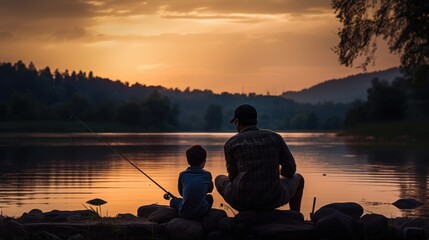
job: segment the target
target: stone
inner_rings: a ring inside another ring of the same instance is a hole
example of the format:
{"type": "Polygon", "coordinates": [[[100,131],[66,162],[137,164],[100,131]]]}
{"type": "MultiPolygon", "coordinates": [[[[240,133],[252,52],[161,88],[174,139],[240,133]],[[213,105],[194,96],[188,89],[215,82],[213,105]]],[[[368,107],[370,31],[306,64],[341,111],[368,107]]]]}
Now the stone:
{"type": "Polygon", "coordinates": [[[35,223],[37,224],[26,224],[25,226],[27,231],[30,232],[44,232],[52,234],[61,238],[62,239],[66,239],[71,236],[81,233],[78,227],[74,227],[71,225],[66,224],[62,223],[39,223],[41,224],[35,223]]]}
{"type": "Polygon", "coordinates": [[[118,219],[127,221],[131,221],[137,219],[138,217],[134,215],[129,213],[124,213],[126,214],[118,214],[117,217],[118,219]]]}
{"type": "Polygon", "coordinates": [[[137,215],[138,217],[142,218],[146,218],[150,221],[156,222],[159,223],[164,223],[168,222],[174,218],[178,217],[178,215],[177,210],[165,205],[152,204],[150,205],[142,206],[138,208],[137,215]]]}
{"type": "Polygon", "coordinates": [[[396,201],[393,203],[391,204],[393,205],[399,209],[413,209],[418,207],[424,204],[415,199],[407,198],[404,199],[400,199],[396,201]]]}
{"type": "Polygon", "coordinates": [[[68,211],[52,210],[52,211],[44,213],[44,221],[51,222],[66,222],[70,220],[94,218],[99,218],[99,216],[90,210],[82,210],[68,211]]]}
{"type": "Polygon", "coordinates": [[[254,231],[258,239],[280,239],[278,240],[285,239],[292,240],[315,239],[313,229],[313,225],[304,223],[298,224],[286,224],[275,223],[271,224],[267,224],[255,228],[254,231]]]}
{"type": "Polygon", "coordinates": [[[226,218],[228,217],[226,212],[222,210],[216,209],[211,209],[208,213],[208,214],[204,216],[201,220],[202,225],[206,233],[210,233],[210,232],[219,230],[219,221],[224,218],[226,218]]]}
{"type": "Polygon", "coordinates": [[[208,234],[207,235],[206,239],[209,240],[222,240],[226,239],[226,235],[221,231],[213,231],[208,234]]]}
{"type": "Polygon", "coordinates": [[[323,238],[335,240],[352,239],[353,233],[354,221],[350,216],[338,211],[330,214],[319,219],[318,220],[315,225],[314,228],[316,234],[319,239],[323,239],[323,238]]]}
{"type": "Polygon", "coordinates": [[[54,234],[50,233],[51,232],[41,231],[43,232],[38,232],[37,235],[37,239],[46,240],[62,240],[62,239],[54,234]]]}
{"type": "Polygon", "coordinates": [[[427,219],[418,218],[412,219],[407,219],[401,218],[403,219],[397,219],[394,221],[395,227],[399,230],[403,230],[408,227],[418,227],[420,228],[425,226],[429,224],[429,220],[427,219]]]}
{"type": "Polygon", "coordinates": [[[74,235],[69,237],[67,240],[84,240],[85,238],[80,234],[76,234],[74,235]]]}
{"type": "Polygon", "coordinates": [[[208,233],[206,239],[209,240],[236,240],[241,239],[230,235],[228,235],[221,231],[214,231],[210,233],[208,233]]]}
{"type": "Polygon", "coordinates": [[[236,229],[236,224],[234,220],[235,219],[231,217],[227,217],[220,220],[218,226],[219,224],[219,229],[224,232],[229,233],[234,233],[236,229]]]}
{"type": "Polygon", "coordinates": [[[22,239],[26,236],[26,232],[23,225],[9,218],[4,218],[0,223],[0,239],[22,239]]]}
{"type": "Polygon", "coordinates": [[[141,218],[148,218],[150,214],[157,210],[161,208],[165,208],[170,207],[165,205],[151,204],[151,205],[147,205],[139,207],[137,211],[137,216],[141,218]]]}
{"type": "Polygon", "coordinates": [[[405,227],[403,231],[403,239],[406,240],[427,240],[427,238],[425,232],[422,228],[416,227],[405,227]]]}
{"type": "Polygon", "coordinates": [[[147,222],[143,223],[134,223],[128,224],[126,232],[131,236],[135,236],[135,239],[140,239],[144,237],[156,237],[154,236],[160,234],[160,225],[159,225],[155,223],[147,222]]]}
{"type": "Polygon", "coordinates": [[[282,223],[287,224],[300,223],[304,222],[304,216],[300,212],[288,210],[280,210],[274,209],[276,210],[264,211],[260,212],[259,215],[259,221],[261,224],[272,223],[282,223]]]}
{"type": "Polygon", "coordinates": [[[20,218],[21,221],[24,222],[40,222],[44,220],[44,214],[41,210],[37,209],[33,209],[27,213],[23,213],[23,214],[20,218]]]}
{"type": "Polygon", "coordinates": [[[235,215],[234,218],[237,223],[242,223],[248,225],[252,225],[258,222],[259,221],[259,217],[257,212],[253,211],[242,211],[235,215]]]}
{"type": "Polygon", "coordinates": [[[388,235],[389,227],[388,220],[385,216],[378,214],[366,214],[359,220],[362,224],[363,223],[365,231],[367,236],[375,238],[379,238],[384,235],[388,235]]]}
{"type": "Polygon", "coordinates": [[[168,237],[168,239],[175,240],[195,240],[204,239],[205,237],[205,233],[202,224],[198,221],[185,219],[183,218],[175,218],[167,223],[166,226],[167,233],[168,237]]]}
{"type": "MultiPolygon", "coordinates": [[[[364,211],[362,206],[356,203],[352,202],[347,202],[343,203],[334,203],[328,204],[322,207],[317,211],[314,213],[313,218],[313,222],[315,217],[316,213],[327,208],[334,209],[340,211],[340,212],[349,216],[354,220],[359,220],[362,215],[364,211]]],[[[327,211],[323,213],[326,213],[330,211],[327,211]]]]}
{"type": "Polygon", "coordinates": [[[313,216],[312,220],[315,224],[321,219],[327,216],[334,214],[341,213],[341,212],[335,209],[327,207],[322,207],[313,214],[313,216]]]}
{"type": "Polygon", "coordinates": [[[175,218],[179,217],[177,210],[174,209],[169,207],[163,207],[153,212],[149,215],[148,220],[153,222],[160,223],[166,223],[175,218]]]}

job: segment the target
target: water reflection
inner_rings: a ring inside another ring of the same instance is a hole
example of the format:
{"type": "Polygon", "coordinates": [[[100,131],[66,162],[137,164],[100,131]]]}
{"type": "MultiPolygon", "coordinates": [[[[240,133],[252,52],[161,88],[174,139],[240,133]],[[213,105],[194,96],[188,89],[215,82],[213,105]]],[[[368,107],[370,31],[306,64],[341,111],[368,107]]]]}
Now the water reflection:
{"type": "MultiPolygon", "coordinates": [[[[45,211],[55,209],[83,209],[82,203],[97,197],[107,200],[106,208],[109,215],[126,212],[135,213],[139,206],[152,203],[169,204],[162,198],[163,192],[136,170],[106,147],[90,134],[36,134],[28,135],[11,134],[0,136],[0,209],[4,214],[20,216],[24,212],[36,207],[45,211]]],[[[416,147],[380,146],[350,143],[332,133],[283,133],[297,161],[298,169],[307,179],[302,208],[307,219],[311,208],[313,197],[317,197],[317,207],[333,202],[353,201],[362,204],[367,212],[375,212],[390,216],[429,216],[429,210],[427,206],[428,164],[427,160],[428,150],[416,147]],[[404,197],[416,198],[426,205],[411,211],[402,211],[389,204],[404,197]]],[[[127,157],[173,194],[177,194],[177,175],[187,167],[184,152],[192,144],[203,144],[208,150],[208,159],[206,167],[214,176],[226,173],[223,155],[223,144],[233,133],[209,134],[205,133],[173,134],[102,134],[127,157]]],[[[215,191],[215,208],[223,201],[215,191]]]]}

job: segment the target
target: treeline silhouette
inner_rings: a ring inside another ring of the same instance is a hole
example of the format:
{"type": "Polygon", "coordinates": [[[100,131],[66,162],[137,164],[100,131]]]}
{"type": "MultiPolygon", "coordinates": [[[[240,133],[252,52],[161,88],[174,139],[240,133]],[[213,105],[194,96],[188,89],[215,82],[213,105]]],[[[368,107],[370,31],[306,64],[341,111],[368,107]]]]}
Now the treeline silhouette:
{"type": "MultiPolygon", "coordinates": [[[[106,126],[106,131],[112,130],[155,131],[229,131],[233,129],[229,122],[234,110],[239,104],[246,103],[254,104],[258,111],[259,126],[277,130],[299,129],[304,130],[333,130],[342,128],[345,115],[351,105],[338,103],[300,104],[288,99],[277,96],[258,95],[254,93],[244,94],[233,94],[225,92],[218,95],[209,90],[169,89],[160,86],[148,86],[137,83],[131,85],[126,82],[116,81],[96,76],[92,72],[72,71],[60,72],[57,68],[54,72],[48,67],[37,69],[33,63],[26,64],[21,61],[14,63],[0,63],[0,119],[3,123],[2,131],[7,130],[7,124],[19,122],[27,123],[40,122],[69,121],[71,116],[77,116],[82,120],[96,124],[116,126],[113,130],[106,126]]],[[[55,131],[53,124],[50,130],[55,131]]]]}
{"type": "Polygon", "coordinates": [[[364,124],[377,123],[382,123],[395,121],[414,120],[427,120],[429,117],[429,66],[425,65],[419,68],[414,74],[407,74],[403,77],[398,77],[391,84],[387,81],[376,78],[372,79],[372,86],[367,91],[367,100],[354,102],[345,119],[345,124],[346,128],[353,127],[364,124]]]}

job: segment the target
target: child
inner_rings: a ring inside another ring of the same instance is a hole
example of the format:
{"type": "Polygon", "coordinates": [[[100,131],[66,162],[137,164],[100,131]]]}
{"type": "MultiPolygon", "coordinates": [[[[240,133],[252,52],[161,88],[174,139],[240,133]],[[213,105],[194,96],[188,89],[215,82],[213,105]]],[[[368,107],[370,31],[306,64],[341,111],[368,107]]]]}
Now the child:
{"type": "Polygon", "coordinates": [[[179,174],[178,185],[179,194],[184,198],[179,198],[173,197],[170,202],[170,207],[177,209],[180,216],[189,219],[197,219],[203,217],[211,209],[213,202],[213,197],[208,193],[213,191],[213,185],[211,173],[203,169],[205,165],[207,153],[203,147],[199,145],[195,145],[186,150],[187,161],[190,166],[184,171],[179,174]]]}

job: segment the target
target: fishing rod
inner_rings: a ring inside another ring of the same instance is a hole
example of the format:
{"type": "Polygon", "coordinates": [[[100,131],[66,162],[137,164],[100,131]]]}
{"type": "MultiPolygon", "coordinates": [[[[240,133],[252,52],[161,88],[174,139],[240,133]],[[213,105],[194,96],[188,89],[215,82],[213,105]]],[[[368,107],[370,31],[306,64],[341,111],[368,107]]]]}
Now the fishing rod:
{"type": "Polygon", "coordinates": [[[89,131],[97,136],[98,140],[104,142],[108,147],[112,151],[117,154],[129,163],[141,173],[145,176],[157,186],[166,193],[164,195],[163,197],[165,200],[169,200],[170,198],[174,198],[176,197],[164,188],[147,174],[126,157],[118,150],[113,146],[104,138],[90,128],[77,117],[78,116],[71,115],[71,118],[75,118],[79,124],[89,131]]]}

